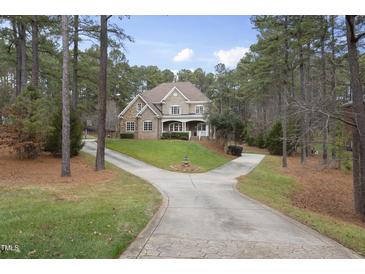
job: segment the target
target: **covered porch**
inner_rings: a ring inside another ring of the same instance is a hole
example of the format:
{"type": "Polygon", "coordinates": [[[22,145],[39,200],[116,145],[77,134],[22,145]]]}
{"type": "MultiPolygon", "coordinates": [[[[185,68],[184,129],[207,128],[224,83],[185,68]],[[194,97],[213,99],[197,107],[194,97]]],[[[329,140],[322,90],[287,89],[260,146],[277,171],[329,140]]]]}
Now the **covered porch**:
{"type": "Polygon", "coordinates": [[[199,140],[203,137],[209,137],[209,127],[205,120],[201,119],[188,120],[180,119],[174,119],[164,120],[163,118],[161,129],[162,129],[162,133],[165,132],[187,132],[189,135],[189,140],[194,139],[199,139],[199,140]]]}

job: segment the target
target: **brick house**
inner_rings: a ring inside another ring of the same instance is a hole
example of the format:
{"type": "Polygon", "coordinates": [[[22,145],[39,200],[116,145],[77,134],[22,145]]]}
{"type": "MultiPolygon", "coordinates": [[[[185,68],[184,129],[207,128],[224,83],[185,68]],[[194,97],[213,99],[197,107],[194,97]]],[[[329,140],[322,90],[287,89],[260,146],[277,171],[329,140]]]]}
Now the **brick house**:
{"type": "Polygon", "coordinates": [[[198,139],[210,136],[210,131],[206,114],[208,110],[210,100],[194,85],[189,82],[175,82],[171,83],[163,83],[152,89],[141,93],[134,97],[118,116],[120,133],[133,133],[135,139],[160,139],[163,132],[187,132],[189,135],[189,139],[198,139]]]}

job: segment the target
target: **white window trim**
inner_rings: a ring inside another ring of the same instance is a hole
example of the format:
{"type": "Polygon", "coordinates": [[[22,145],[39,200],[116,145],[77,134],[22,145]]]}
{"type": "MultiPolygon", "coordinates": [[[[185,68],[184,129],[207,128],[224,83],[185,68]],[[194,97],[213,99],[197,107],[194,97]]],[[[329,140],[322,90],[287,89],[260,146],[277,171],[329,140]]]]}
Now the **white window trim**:
{"type": "Polygon", "coordinates": [[[171,105],[170,108],[170,114],[173,115],[180,115],[181,113],[181,109],[180,105],[171,105]],[[173,107],[177,107],[179,111],[178,110],[179,114],[178,112],[177,114],[172,112],[173,107]]]}
{"type": "Polygon", "coordinates": [[[169,130],[170,132],[180,132],[184,131],[182,129],[182,122],[172,122],[174,123],[170,123],[169,126],[169,130]],[[180,128],[181,130],[177,130],[177,131],[175,129],[175,124],[176,124],[180,125],[178,127],[178,129],[180,128]],[[172,126],[172,131],[171,129],[172,126]]]}
{"type": "Polygon", "coordinates": [[[147,120],[143,121],[143,131],[148,131],[148,132],[153,131],[153,122],[150,120],[147,120]],[[148,130],[145,129],[145,123],[146,123],[149,122],[151,123],[151,130],[148,129],[148,130]]]}
{"type": "Polygon", "coordinates": [[[136,106],[136,110],[138,114],[142,109],[143,107],[143,104],[141,103],[137,103],[136,106]],[[140,105],[140,109],[139,107],[140,105]]]}
{"type": "Polygon", "coordinates": [[[125,126],[126,132],[135,132],[135,122],[133,121],[126,121],[125,126]],[[127,127],[128,123],[133,123],[133,130],[128,130],[128,125],[127,127]]]}
{"type": "Polygon", "coordinates": [[[197,131],[201,131],[204,132],[207,130],[207,125],[205,124],[207,123],[201,122],[197,124],[197,131]],[[202,130],[201,128],[203,124],[205,128],[205,130],[202,130]]]}
{"type": "Polygon", "coordinates": [[[195,108],[195,114],[204,114],[204,109],[205,111],[204,105],[199,104],[201,105],[196,105],[195,108]],[[197,112],[198,107],[202,107],[202,112],[197,112]]]}

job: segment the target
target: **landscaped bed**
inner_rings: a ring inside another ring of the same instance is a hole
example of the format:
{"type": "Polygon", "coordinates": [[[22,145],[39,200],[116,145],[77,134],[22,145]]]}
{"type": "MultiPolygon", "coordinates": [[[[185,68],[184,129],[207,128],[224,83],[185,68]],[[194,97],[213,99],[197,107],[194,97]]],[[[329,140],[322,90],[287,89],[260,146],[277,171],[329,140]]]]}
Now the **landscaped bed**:
{"type": "Polygon", "coordinates": [[[145,226],[159,207],[161,200],[161,196],[155,188],[142,180],[111,165],[107,164],[107,170],[95,172],[93,166],[94,158],[86,154],[72,158],[71,163],[72,178],[60,178],[60,160],[44,154],[37,159],[20,161],[2,151],[0,155],[0,221],[0,244],[5,245],[19,246],[20,253],[11,251],[0,253],[0,258],[113,258],[118,257],[145,226]]]}
{"type": "Polygon", "coordinates": [[[361,254],[365,255],[365,224],[361,222],[361,218],[354,213],[352,206],[352,186],[351,175],[343,171],[330,169],[324,170],[318,170],[318,163],[319,159],[316,157],[308,159],[308,163],[305,167],[301,166],[297,157],[289,157],[289,169],[281,168],[281,158],[274,156],[267,156],[259,166],[252,172],[246,176],[240,178],[237,188],[243,193],[251,197],[281,211],[291,217],[308,225],[318,231],[334,239],[340,243],[356,251],[361,254]]]}
{"type": "Polygon", "coordinates": [[[183,169],[179,170],[175,169],[184,161],[185,156],[187,155],[190,162],[195,168],[188,171],[193,172],[204,172],[213,169],[226,163],[233,158],[232,157],[223,155],[207,148],[207,147],[195,142],[176,140],[139,140],[117,139],[108,139],[105,145],[110,149],[120,152],[158,167],[161,168],[174,171],[184,171],[183,169]]]}

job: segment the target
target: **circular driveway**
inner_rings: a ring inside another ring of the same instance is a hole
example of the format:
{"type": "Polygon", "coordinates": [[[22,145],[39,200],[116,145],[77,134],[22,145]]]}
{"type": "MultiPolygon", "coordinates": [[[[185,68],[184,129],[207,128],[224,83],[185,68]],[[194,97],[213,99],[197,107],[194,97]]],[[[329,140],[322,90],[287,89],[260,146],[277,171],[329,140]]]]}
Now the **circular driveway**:
{"type": "MultiPolygon", "coordinates": [[[[299,223],[237,192],[235,188],[236,178],[249,172],[263,160],[264,155],[245,154],[221,167],[206,173],[194,174],[179,173],[163,170],[114,151],[106,149],[105,156],[107,161],[127,171],[148,181],[158,188],[164,197],[164,201],[159,211],[147,227],[128,248],[120,258],[360,258],[357,254],[334,241],[299,223]]],[[[95,155],[96,144],[92,142],[87,142],[83,150],[95,155]]]]}

